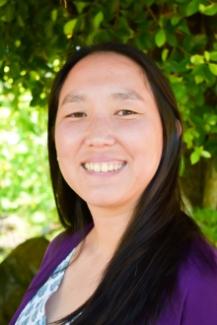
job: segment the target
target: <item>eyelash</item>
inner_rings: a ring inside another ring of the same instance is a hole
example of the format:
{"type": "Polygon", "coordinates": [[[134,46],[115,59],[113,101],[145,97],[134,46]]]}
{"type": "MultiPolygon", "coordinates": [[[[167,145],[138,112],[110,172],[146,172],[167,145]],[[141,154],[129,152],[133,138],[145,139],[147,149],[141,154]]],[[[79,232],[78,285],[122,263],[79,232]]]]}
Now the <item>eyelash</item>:
{"type": "Polygon", "coordinates": [[[123,116],[134,115],[138,113],[136,112],[131,110],[125,109],[118,111],[118,113],[121,112],[127,112],[127,114],[121,115],[118,116],[123,116]]]}
{"type": "MultiPolygon", "coordinates": [[[[139,114],[136,112],[131,110],[125,109],[121,109],[123,110],[118,110],[120,111],[116,112],[116,115],[121,116],[126,116],[139,114]],[[127,114],[118,114],[121,112],[125,112],[126,113],[127,111],[127,114]]],[[[67,115],[66,117],[78,118],[82,118],[84,114],[86,117],[87,115],[87,114],[83,112],[78,112],[80,111],[76,112],[75,112],[67,115]]]]}
{"type": "Polygon", "coordinates": [[[75,116],[78,115],[83,115],[83,114],[87,115],[83,112],[73,112],[75,113],[71,113],[66,116],[67,117],[71,118],[69,117],[78,118],[84,117],[82,116],[75,116]]]}

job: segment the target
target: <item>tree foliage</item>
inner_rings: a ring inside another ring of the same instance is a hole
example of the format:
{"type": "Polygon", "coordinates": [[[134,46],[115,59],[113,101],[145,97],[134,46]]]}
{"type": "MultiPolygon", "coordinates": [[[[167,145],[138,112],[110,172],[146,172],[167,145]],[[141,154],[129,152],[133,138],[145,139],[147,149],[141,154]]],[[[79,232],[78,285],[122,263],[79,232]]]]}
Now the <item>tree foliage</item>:
{"type": "Polygon", "coordinates": [[[0,0],[0,17],[1,35],[0,42],[1,78],[4,82],[4,92],[12,92],[16,97],[25,89],[30,90],[32,95],[31,105],[37,105],[44,106],[47,99],[47,94],[53,74],[69,50],[78,46],[87,45],[97,42],[115,40],[134,44],[152,56],[162,67],[172,84],[182,112],[186,127],[184,139],[187,146],[191,151],[191,163],[195,163],[202,157],[208,158],[215,153],[216,127],[217,118],[215,110],[216,101],[217,51],[216,26],[217,6],[215,2],[203,0],[162,0],[158,1],[150,0],[135,1],[131,0],[110,0],[80,1],[66,0],[62,1],[62,7],[60,1],[36,1],[32,0],[24,1],[0,0]]]}
{"type": "Polygon", "coordinates": [[[5,199],[1,214],[7,213],[21,207],[27,195],[36,198],[27,205],[33,212],[40,211],[39,205],[43,206],[42,210],[47,211],[52,207],[51,200],[51,193],[46,189],[48,185],[45,142],[46,122],[45,108],[47,104],[47,98],[52,78],[70,51],[75,48],[103,41],[119,41],[135,45],[151,56],[160,66],[172,84],[183,117],[184,127],[185,157],[183,164],[187,160],[194,164],[205,160],[207,169],[216,156],[217,122],[216,108],[217,78],[217,32],[216,28],[217,6],[216,1],[198,0],[109,0],[85,0],[81,1],[65,0],[29,1],[0,0],[0,95],[3,106],[0,111],[0,125],[2,129],[0,148],[0,157],[3,161],[0,172],[2,187],[0,194],[5,199]],[[44,141],[38,140],[43,133],[44,141]],[[7,201],[13,202],[8,208],[7,201]]]}

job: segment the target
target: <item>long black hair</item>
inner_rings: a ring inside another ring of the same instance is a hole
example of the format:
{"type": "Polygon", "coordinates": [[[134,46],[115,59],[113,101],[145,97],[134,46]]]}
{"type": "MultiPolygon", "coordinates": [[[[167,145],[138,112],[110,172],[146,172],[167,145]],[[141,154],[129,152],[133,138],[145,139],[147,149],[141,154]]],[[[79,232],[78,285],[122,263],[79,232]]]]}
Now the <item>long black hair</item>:
{"type": "Polygon", "coordinates": [[[65,181],[61,173],[58,165],[54,137],[54,130],[60,92],[68,73],[78,61],[91,54],[102,52],[113,52],[126,56],[138,64],[143,70],[149,82],[156,101],[163,128],[163,151],[158,170],[142,195],[126,230],[114,255],[106,268],[101,281],[95,292],[82,306],[59,322],[70,321],[75,315],[79,315],[72,324],[105,325],[138,324],[141,319],[143,324],[153,324],[158,318],[174,289],[179,268],[187,257],[192,243],[196,238],[203,237],[200,230],[194,221],[182,212],[178,184],[178,175],[181,145],[181,136],[180,131],[181,121],[175,98],[167,81],[157,66],[141,51],[128,45],[110,43],[81,48],[70,55],[68,59],[54,80],[49,103],[48,130],[48,144],[51,178],[56,204],[60,220],[63,225],[68,231],[73,232],[84,229],[86,225],[92,221],[92,217],[85,201],[74,192],[65,181]]]}

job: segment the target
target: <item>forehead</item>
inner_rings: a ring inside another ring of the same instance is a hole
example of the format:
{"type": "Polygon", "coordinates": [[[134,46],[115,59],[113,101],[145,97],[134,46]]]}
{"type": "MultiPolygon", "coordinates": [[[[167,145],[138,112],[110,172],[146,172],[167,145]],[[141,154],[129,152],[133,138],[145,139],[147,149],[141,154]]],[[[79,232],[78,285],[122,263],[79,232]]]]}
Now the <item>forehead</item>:
{"type": "Polygon", "coordinates": [[[71,69],[75,71],[83,68],[91,70],[91,68],[95,68],[96,65],[100,65],[100,67],[105,69],[109,68],[113,70],[114,70],[114,66],[119,66],[126,69],[128,68],[137,71],[137,73],[144,73],[141,67],[133,60],[127,56],[125,55],[113,52],[100,52],[96,53],[93,53],[88,55],[79,61],[79,62],[71,69]]]}
{"type": "Polygon", "coordinates": [[[78,87],[82,85],[93,85],[97,86],[97,84],[102,85],[107,82],[117,83],[121,83],[125,84],[129,86],[138,83],[144,84],[148,84],[148,82],[144,71],[141,66],[134,61],[130,58],[124,55],[116,53],[110,52],[100,52],[98,53],[91,54],[80,60],[70,71],[63,85],[63,88],[74,87],[78,87]]]}

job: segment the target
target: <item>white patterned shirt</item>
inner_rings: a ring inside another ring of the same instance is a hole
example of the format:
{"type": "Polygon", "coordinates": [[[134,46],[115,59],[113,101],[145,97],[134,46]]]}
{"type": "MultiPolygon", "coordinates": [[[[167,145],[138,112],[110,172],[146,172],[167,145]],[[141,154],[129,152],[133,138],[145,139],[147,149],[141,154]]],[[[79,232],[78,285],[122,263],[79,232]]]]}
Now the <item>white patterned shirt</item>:
{"type": "MultiPolygon", "coordinates": [[[[41,287],[36,294],[29,302],[25,307],[19,316],[15,324],[16,325],[45,325],[47,324],[45,307],[46,303],[53,293],[57,291],[63,279],[65,270],[74,256],[76,252],[76,248],[74,248],[66,257],[56,268],[48,279],[41,287]]],[[[73,318],[76,319],[81,313],[80,313],[73,318]]],[[[68,321],[65,325],[69,325],[73,320],[69,323],[68,321]]]]}

